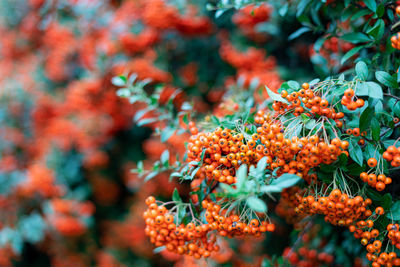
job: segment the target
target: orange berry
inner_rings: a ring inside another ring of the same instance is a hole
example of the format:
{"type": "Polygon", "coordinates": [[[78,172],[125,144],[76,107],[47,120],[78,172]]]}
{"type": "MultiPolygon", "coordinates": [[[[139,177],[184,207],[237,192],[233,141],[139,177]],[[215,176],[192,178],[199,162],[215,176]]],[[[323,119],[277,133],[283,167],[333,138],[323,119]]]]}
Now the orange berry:
{"type": "Polygon", "coordinates": [[[369,159],[368,159],[367,163],[369,167],[373,168],[374,167],[377,165],[377,160],[375,158],[371,158],[369,159]]]}

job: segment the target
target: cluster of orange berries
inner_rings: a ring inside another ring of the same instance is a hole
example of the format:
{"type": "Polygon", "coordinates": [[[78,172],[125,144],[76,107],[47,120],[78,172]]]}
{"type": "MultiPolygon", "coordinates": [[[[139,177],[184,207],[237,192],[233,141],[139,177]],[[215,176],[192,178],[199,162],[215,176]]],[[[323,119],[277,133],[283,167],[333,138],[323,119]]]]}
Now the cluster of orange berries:
{"type": "Polygon", "coordinates": [[[355,128],[351,129],[350,128],[346,130],[346,134],[355,136],[357,137],[361,135],[361,136],[365,136],[367,134],[366,131],[364,131],[360,133],[360,129],[359,128],[355,128]]]}
{"type": "Polygon", "coordinates": [[[382,191],[385,189],[386,185],[390,184],[392,181],[392,179],[383,174],[381,174],[377,175],[372,173],[368,174],[367,172],[362,172],[360,175],[360,179],[364,182],[368,183],[371,187],[373,187],[378,191],[382,191]]]}
{"type": "Polygon", "coordinates": [[[210,201],[203,200],[201,204],[206,211],[205,216],[207,223],[201,223],[197,226],[192,222],[185,225],[183,224],[177,226],[174,222],[174,216],[168,211],[166,207],[157,205],[155,198],[151,196],[146,199],[147,209],[143,215],[146,225],[145,234],[150,237],[150,241],[158,247],[165,246],[167,250],[182,255],[187,255],[192,256],[198,259],[202,257],[207,258],[214,251],[219,251],[219,246],[215,244],[217,235],[211,232],[216,231],[222,236],[232,237],[239,236],[253,236],[258,237],[263,233],[268,231],[271,232],[275,230],[275,225],[264,221],[260,223],[258,219],[252,219],[248,224],[241,221],[238,215],[234,215],[226,216],[226,210],[221,210],[220,206],[210,201]]]}
{"type": "Polygon", "coordinates": [[[400,249],[400,231],[399,224],[389,224],[387,227],[388,234],[388,238],[390,239],[392,244],[397,248],[400,249]]]}
{"type": "Polygon", "coordinates": [[[345,91],[343,96],[341,100],[341,104],[345,106],[351,111],[353,111],[364,106],[365,103],[363,99],[359,98],[355,101],[353,99],[355,94],[353,89],[350,88],[345,91]]]}
{"type": "MultiPolygon", "coordinates": [[[[396,49],[400,50],[400,44],[399,40],[400,38],[400,32],[396,33],[398,34],[392,36],[392,38],[390,38],[390,40],[392,43],[392,47],[396,49]]],[[[400,5],[396,6],[396,13],[399,17],[400,15],[400,5]]]]}
{"type": "Polygon", "coordinates": [[[398,33],[392,36],[391,39],[391,44],[393,48],[400,50],[400,40],[399,42],[400,36],[400,32],[398,32],[398,33]]]}
{"type": "MultiPolygon", "coordinates": [[[[371,238],[375,238],[379,236],[379,232],[377,229],[373,229],[371,228],[375,225],[373,221],[369,219],[365,220],[360,220],[356,222],[356,223],[349,226],[349,230],[354,233],[354,237],[358,239],[362,237],[361,244],[365,245],[369,244],[369,242],[371,238]],[[372,229],[371,231],[369,230],[372,229]]],[[[377,207],[375,210],[375,215],[373,215],[373,218],[375,218],[379,215],[383,215],[385,210],[381,207],[377,207]]],[[[368,212],[367,217],[371,216],[373,212],[368,212]]]]}
{"type": "Polygon", "coordinates": [[[318,253],[316,249],[310,249],[304,246],[302,246],[296,251],[289,247],[286,248],[283,253],[283,257],[287,259],[292,266],[303,267],[315,267],[328,265],[332,263],[334,259],[333,255],[323,252],[318,253]]]}
{"type": "Polygon", "coordinates": [[[341,112],[336,113],[334,109],[329,107],[330,103],[325,99],[323,99],[310,89],[308,83],[304,83],[301,89],[297,92],[293,92],[289,94],[286,90],[281,91],[281,96],[289,102],[290,102],[290,105],[278,101],[274,101],[272,108],[279,114],[283,114],[289,110],[293,110],[293,114],[296,116],[299,116],[304,113],[309,116],[312,116],[309,112],[335,120],[339,127],[342,125],[342,122],[338,120],[343,118],[344,114],[341,112]],[[309,109],[305,112],[305,108],[309,109]]]}
{"type": "Polygon", "coordinates": [[[252,219],[248,224],[241,222],[239,216],[234,214],[228,216],[224,216],[224,212],[226,215],[226,210],[221,210],[220,205],[204,200],[202,203],[202,207],[206,210],[205,217],[210,226],[210,229],[219,231],[219,235],[224,236],[232,237],[239,236],[252,236],[259,237],[262,233],[267,232],[273,232],[275,229],[275,225],[271,223],[267,223],[265,220],[260,223],[258,219],[252,219]]]}
{"type": "Polygon", "coordinates": [[[294,187],[287,188],[282,191],[281,194],[279,201],[275,209],[276,214],[280,216],[281,217],[285,218],[286,222],[290,224],[295,224],[305,217],[305,214],[299,214],[298,212],[296,213],[295,209],[300,203],[298,200],[297,195],[301,195],[303,193],[304,195],[304,190],[301,190],[298,186],[294,186],[294,187]]]}
{"type": "Polygon", "coordinates": [[[215,236],[207,237],[207,235],[211,230],[208,224],[196,225],[192,223],[178,226],[174,224],[174,218],[164,206],[158,206],[154,197],[151,196],[146,199],[146,203],[148,206],[148,210],[144,212],[143,216],[146,224],[145,234],[150,237],[150,241],[158,247],[165,246],[167,250],[182,255],[186,255],[193,256],[198,259],[202,257],[209,258],[211,251],[219,251],[219,246],[215,244],[216,238],[215,236]]]}
{"type": "MultiPolygon", "coordinates": [[[[350,232],[354,232],[354,238],[361,238],[361,244],[366,246],[367,253],[366,256],[369,261],[372,261],[372,266],[400,266],[400,260],[395,252],[381,252],[382,242],[379,238],[380,234],[379,230],[373,228],[374,224],[374,221],[370,219],[366,220],[359,220],[354,224],[349,226],[350,232]]],[[[395,238],[396,232],[399,228],[392,224],[389,224],[387,227],[389,239],[395,238]]],[[[371,216],[375,219],[377,215],[382,215],[385,213],[383,207],[377,207],[375,210],[375,215],[371,216]]],[[[400,233],[396,236],[400,237],[400,233]]]]}
{"type": "Polygon", "coordinates": [[[357,220],[372,215],[372,211],[365,208],[372,203],[371,199],[363,199],[363,197],[359,196],[352,198],[338,189],[333,189],[328,197],[322,196],[316,196],[310,195],[303,197],[297,195],[299,203],[295,210],[298,214],[320,214],[325,215],[325,220],[333,225],[348,226],[352,224],[357,220]]]}
{"type": "Polygon", "coordinates": [[[384,252],[375,254],[371,253],[367,253],[367,259],[371,261],[372,261],[372,267],[387,266],[389,267],[394,266],[400,266],[400,258],[398,258],[396,253],[394,252],[386,253],[388,252],[384,252]]]}
{"type": "Polygon", "coordinates": [[[205,150],[203,159],[204,163],[197,177],[204,178],[214,179],[220,182],[231,184],[236,182],[235,172],[235,168],[243,164],[255,164],[262,158],[266,156],[269,170],[273,170],[279,168],[278,175],[285,173],[293,173],[307,180],[313,178],[308,176],[308,173],[311,168],[316,167],[322,163],[329,164],[337,160],[338,156],[342,153],[346,153],[349,143],[336,138],[332,139],[330,144],[323,141],[316,135],[301,138],[295,137],[288,139],[284,137],[284,129],[280,122],[274,120],[267,114],[262,111],[258,111],[255,117],[255,123],[259,126],[256,133],[246,137],[241,133],[228,129],[217,128],[214,132],[200,133],[191,136],[189,140],[188,149],[188,162],[195,161],[200,162],[203,150],[205,150]]]}
{"type": "Polygon", "coordinates": [[[87,225],[84,223],[85,219],[93,214],[95,210],[95,206],[90,201],[84,202],[80,202],[73,200],[61,199],[57,198],[51,200],[51,208],[52,212],[48,214],[48,220],[51,225],[56,230],[63,235],[68,236],[79,236],[85,233],[87,229],[87,225]]]}
{"type": "MultiPolygon", "coordinates": [[[[372,262],[372,267],[387,266],[400,266],[400,258],[398,258],[396,252],[389,252],[391,253],[384,252],[378,253],[380,252],[374,253],[368,252],[367,255],[367,259],[372,262]]],[[[377,240],[373,242],[375,243],[374,244],[377,242],[378,246],[382,246],[381,241],[377,240]]],[[[374,245],[370,244],[368,246],[372,245],[371,246],[373,247],[374,245]]]]}
{"type": "Polygon", "coordinates": [[[400,148],[396,148],[393,144],[391,147],[390,145],[384,153],[383,153],[382,157],[386,160],[390,162],[391,162],[391,166],[395,167],[399,167],[400,165],[400,148]]]}
{"type": "MultiPolygon", "coordinates": [[[[400,50],[400,41],[399,43],[400,36],[400,32],[395,35],[391,37],[391,44],[393,48],[400,50]]],[[[400,16],[400,5],[398,5],[395,10],[397,15],[400,16]]]]}

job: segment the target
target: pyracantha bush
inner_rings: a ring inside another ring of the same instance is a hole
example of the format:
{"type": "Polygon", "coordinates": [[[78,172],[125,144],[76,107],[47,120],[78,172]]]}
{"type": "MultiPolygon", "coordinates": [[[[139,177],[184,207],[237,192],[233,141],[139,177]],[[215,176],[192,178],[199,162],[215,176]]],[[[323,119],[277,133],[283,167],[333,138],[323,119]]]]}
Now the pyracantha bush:
{"type": "Polygon", "coordinates": [[[400,266],[400,212],[398,170],[400,163],[400,104],[398,68],[400,2],[387,0],[343,1],[298,0],[291,1],[219,0],[188,1],[162,0],[83,1],[66,0],[5,0],[0,6],[0,70],[0,210],[0,266],[135,266],[154,265],[197,266],[212,265],[255,266],[400,266]]]}

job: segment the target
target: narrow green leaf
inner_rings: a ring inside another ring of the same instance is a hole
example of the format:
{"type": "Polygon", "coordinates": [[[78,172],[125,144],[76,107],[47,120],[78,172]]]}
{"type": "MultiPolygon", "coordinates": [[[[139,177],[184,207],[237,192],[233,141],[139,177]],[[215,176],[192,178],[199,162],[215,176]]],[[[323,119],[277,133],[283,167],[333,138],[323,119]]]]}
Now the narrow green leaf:
{"type": "Polygon", "coordinates": [[[247,177],[247,165],[244,164],[240,166],[237,172],[237,187],[239,190],[243,188],[245,182],[247,177]]]}
{"type": "Polygon", "coordinates": [[[389,211],[386,215],[387,218],[392,219],[396,221],[400,220],[400,200],[393,203],[393,204],[390,209],[390,213],[389,211]]]}
{"type": "Polygon", "coordinates": [[[355,139],[351,139],[351,140],[349,143],[349,154],[352,159],[359,165],[361,166],[363,165],[363,161],[364,159],[363,154],[361,148],[358,144],[356,140],[355,139]]]}
{"type": "Polygon", "coordinates": [[[374,82],[366,82],[366,84],[368,88],[368,95],[373,98],[380,99],[382,100],[383,98],[383,94],[382,87],[378,84],[374,82]]]}
{"type": "Polygon", "coordinates": [[[352,43],[358,43],[371,42],[372,40],[372,39],[363,33],[359,32],[356,32],[352,33],[348,33],[341,36],[340,38],[345,41],[352,43]]]}
{"type": "Polygon", "coordinates": [[[350,58],[356,54],[363,48],[365,47],[361,46],[357,46],[350,50],[343,56],[341,60],[341,64],[342,64],[348,60],[350,58]]]}
{"type": "Polygon", "coordinates": [[[378,141],[380,140],[380,125],[378,120],[374,117],[371,122],[372,136],[373,140],[378,141]]]}
{"type": "Polygon", "coordinates": [[[126,83],[126,77],[124,76],[116,76],[114,77],[113,77],[111,81],[113,85],[120,87],[124,86],[126,83]]]}
{"type": "Polygon", "coordinates": [[[365,81],[367,79],[368,75],[368,68],[364,61],[360,61],[356,64],[355,68],[357,76],[361,79],[365,81]]]}
{"type": "Polygon", "coordinates": [[[359,120],[359,125],[360,131],[365,131],[369,126],[373,117],[374,117],[375,113],[375,112],[374,108],[368,107],[362,112],[362,113],[359,120]]]}
{"type": "Polygon", "coordinates": [[[247,198],[247,204],[253,211],[260,212],[265,212],[267,211],[267,207],[265,203],[265,202],[258,198],[254,196],[249,196],[251,197],[247,198]]]}
{"type": "Polygon", "coordinates": [[[165,142],[168,141],[169,138],[174,134],[176,130],[174,128],[170,127],[165,127],[161,132],[161,142],[165,142]]]}
{"type": "Polygon", "coordinates": [[[169,162],[169,159],[170,155],[168,150],[165,150],[161,155],[160,160],[163,165],[166,165],[164,164],[169,162]]]}
{"type": "Polygon", "coordinates": [[[374,73],[376,74],[375,75],[376,79],[384,85],[391,88],[398,88],[398,84],[395,78],[394,78],[388,73],[384,71],[378,71],[374,73]]]}
{"type": "Polygon", "coordinates": [[[277,193],[282,192],[283,188],[277,185],[265,185],[260,188],[260,190],[261,192],[266,193],[277,193]]]}
{"type": "Polygon", "coordinates": [[[281,187],[282,189],[290,187],[295,185],[301,178],[295,174],[285,173],[278,177],[278,178],[273,180],[271,184],[271,185],[275,185],[281,187]]]}
{"type": "Polygon", "coordinates": [[[363,2],[368,8],[374,12],[376,12],[377,7],[376,2],[375,0],[364,0],[363,2]]]}
{"type": "Polygon", "coordinates": [[[182,202],[182,200],[176,187],[173,192],[172,199],[174,201],[178,202],[182,202]]]}
{"type": "Polygon", "coordinates": [[[304,33],[311,31],[311,29],[307,27],[301,27],[290,35],[289,34],[288,40],[292,40],[297,38],[303,34],[304,33]]]}

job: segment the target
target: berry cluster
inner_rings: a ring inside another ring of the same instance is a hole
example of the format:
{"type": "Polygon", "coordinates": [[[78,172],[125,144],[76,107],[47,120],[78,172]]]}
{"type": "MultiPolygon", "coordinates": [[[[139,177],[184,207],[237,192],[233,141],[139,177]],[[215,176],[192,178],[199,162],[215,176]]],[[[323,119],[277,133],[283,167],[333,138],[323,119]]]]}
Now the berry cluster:
{"type": "Polygon", "coordinates": [[[295,211],[295,209],[300,203],[298,200],[297,195],[299,195],[304,194],[304,190],[301,190],[298,186],[294,186],[294,187],[287,188],[285,189],[281,192],[281,196],[277,205],[275,209],[275,212],[281,217],[285,218],[286,222],[290,224],[296,224],[302,220],[305,216],[305,214],[299,214],[299,213],[295,211]]]}
{"type": "Polygon", "coordinates": [[[390,184],[392,181],[392,179],[383,174],[381,174],[377,175],[372,173],[368,174],[367,172],[362,172],[360,175],[360,179],[364,182],[368,183],[371,187],[373,187],[378,191],[382,191],[385,189],[386,185],[390,184]]]}
{"type": "Polygon", "coordinates": [[[205,217],[210,226],[210,229],[219,231],[219,235],[224,236],[232,237],[239,236],[244,236],[242,235],[259,237],[262,233],[267,232],[271,232],[275,230],[275,225],[271,223],[267,223],[265,220],[260,223],[258,219],[253,219],[247,224],[241,221],[238,215],[233,214],[227,217],[226,210],[221,210],[220,206],[214,203],[204,200],[202,203],[203,208],[206,209],[205,217]]]}
{"type": "MultiPolygon", "coordinates": [[[[400,260],[395,252],[385,253],[387,252],[381,252],[382,246],[382,241],[378,240],[379,232],[377,229],[373,229],[370,231],[362,231],[361,229],[357,229],[361,232],[361,244],[366,246],[367,254],[366,256],[368,260],[373,262],[371,266],[382,266],[380,265],[389,266],[400,266],[400,260]]],[[[374,223],[370,220],[366,221],[362,221],[358,222],[358,226],[366,228],[372,228],[373,224],[374,223]]],[[[360,238],[360,234],[355,237],[360,238]]]]}
{"type": "Polygon", "coordinates": [[[283,257],[287,259],[292,266],[305,267],[315,267],[329,265],[333,262],[334,258],[333,255],[323,252],[318,253],[317,249],[312,249],[302,246],[297,251],[289,247],[285,249],[283,253],[283,257]]]}
{"type": "Polygon", "coordinates": [[[255,164],[262,158],[266,156],[269,170],[274,170],[278,168],[277,174],[288,173],[293,173],[307,180],[313,179],[315,175],[308,175],[310,169],[318,166],[322,163],[326,164],[330,164],[337,160],[338,156],[342,153],[346,153],[349,145],[348,141],[342,141],[338,138],[334,138],[328,143],[323,141],[316,135],[301,138],[295,137],[288,139],[284,137],[284,128],[280,122],[275,121],[267,114],[262,111],[258,111],[254,120],[257,126],[257,132],[249,136],[236,131],[219,127],[213,132],[195,134],[190,137],[188,147],[188,161],[194,161],[201,162],[202,153],[205,153],[203,158],[204,164],[198,175],[202,178],[214,179],[220,182],[231,184],[236,182],[235,172],[235,168],[243,164],[255,164]]]}
{"type": "Polygon", "coordinates": [[[343,96],[341,100],[341,104],[345,106],[351,111],[353,111],[364,106],[364,104],[365,104],[363,99],[359,98],[355,101],[353,100],[354,98],[354,90],[350,88],[345,91],[343,96]]]}
{"type": "Polygon", "coordinates": [[[207,223],[200,223],[196,227],[195,223],[191,222],[186,225],[182,224],[178,226],[174,223],[174,216],[166,207],[157,205],[155,198],[152,195],[145,200],[148,208],[143,215],[146,225],[145,234],[150,237],[150,241],[158,247],[165,246],[167,250],[182,255],[188,255],[198,259],[202,257],[207,258],[214,251],[219,251],[219,246],[215,244],[217,235],[212,231],[216,231],[222,236],[232,237],[239,236],[252,236],[259,237],[263,233],[268,231],[271,232],[275,230],[275,225],[264,221],[260,223],[258,219],[253,219],[248,223],[242,222],[238,215],[233,215],[227,216],[226,210],[222,210],[220,206],[210,201],[203,200],[201,204],[206,211],[205,216],[207,223]]]}
{"type": "Polygon", "coordinates": [[[211,230],[208,224],[204,224],[196,226],[193,222],[186,225],[181,224],[180,226],[175,225],[173,215],[169,213],[165,206],[158,206],[154,197],[151,196],[146,199],[146,203],[148,206],[148,210],[144,212],[143,216],[146,224],[145,234],[150,237],[150,241],[158,247],[165,246],[167,250],[181,255],[185,254],[186,255],[193,256],[198,259],[202,257],[208,258],[211,252],[219,250],[219,246],[215,244],[215,237],[208,238],[207,235],[211,230]]]}
{"type": "Polygon", "coordinates": [[[356,137],[361,136],[359,135],[364,136],[366,135],[366,131],[364,131],[360,133],[360,129],[358,128],[354,128],[352,129],[348,129],[346,130],[346,134],[355,136],[356,137]]]}
{"type": "Polygon", "coordinates": [[[306,115],[311,116],[311,114],[315,114],[336,120],[335,121],[338,125],[342,125],[342,122],[338,120],[343,118],[344,114],[341,112],[336,113],[334,109],[330,107],[330,103],[325,99],[321,98],[317,93],[310,89],[309,83],[304,83],[301,89],[297,92],[293,92],[289,94],[286,90],[281,90],[281,96],[289,102],[290,104],[274,101],[272,108],[279,114],[284,114],[289,110],[293,110],[293,115],[298,116],[304,113],[306,115]]]}
{"type": "Polygon", "coordinates": [[[397,247],[396,248],[400,249],[400,229],[399,224],[390,224],[387,226],[388,236],[388,237],[393,245],[397,247]]]}
{"type": "Polygon", "coordinates": [[[400,43],[399,38],[400,40],[400,32],[396,34],[391,37],[391,44],[393,48],[400,50],[400,43]]]}
{"type": "Polygon", "coordinates": [[[388,252],[377,253],[375,254],[368,252],[366,258],[370,261],[372,261],[372,267],[387,266],[400,266],[400,258],[398,258],[396,253],[394,252],[386,253],[388,252]]]}
{"type": "Polygon", "coordinates": [[[389,146],[385,152],[382,155],[383,158],[388,161],[391,162],[391,166],[395,167],[399,167],[400,165],[400,148],[396,148],[393,144],[392,146],[389,146]]]}
{"type": "Polygon", "coordinates": [[[333,225],[348,226],[352,224],[358,219],[370,216],[372,212],[365,208],[373,202],[369,199],[364,199],[360,195],[353,198],[342,192],[338,189],[333,189],[328,197],[310,195],[302,197],[298,194],[298,199],[301,204],[298,205],[295,210],[299,214],[320,214],[325,215],[325,220],[333,225]]]}

